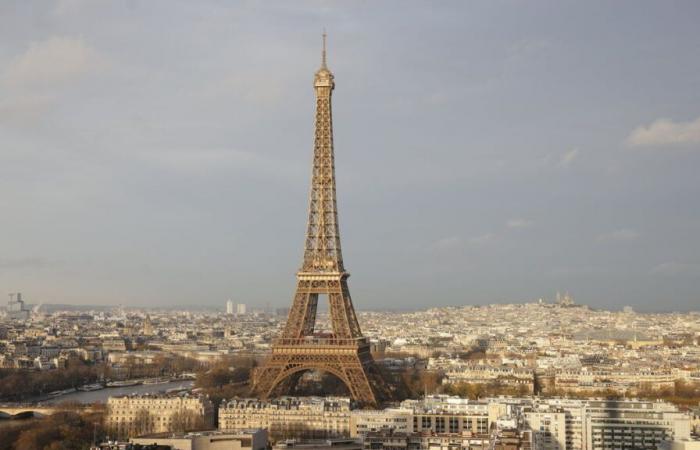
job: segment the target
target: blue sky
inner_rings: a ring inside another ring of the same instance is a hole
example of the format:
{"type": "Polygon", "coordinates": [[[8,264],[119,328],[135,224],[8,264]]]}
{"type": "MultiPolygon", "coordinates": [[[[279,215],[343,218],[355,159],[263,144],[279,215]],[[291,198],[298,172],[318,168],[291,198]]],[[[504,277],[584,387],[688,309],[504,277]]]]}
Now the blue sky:
{"type": "Polygon", "coordinates": [[[314,106],[312,77],[319,64],[321,31],[329,33],[329,67],[335,73],[334,114],[338,194],[344,258],[357,308],[402,308],[526,301],[568,290],[577,301],[600,307],[633,306],[640,310],[697,309],[700,304],[700,26],[700,5],[696,2],[593,1],[375,2],[65,1],[2,1],[0,16],[0,292],[24,292],[28,301],[141,305],[223,304],[227,298],[255,305],[288,306],[301,258],[311,160],[314,106]]]}

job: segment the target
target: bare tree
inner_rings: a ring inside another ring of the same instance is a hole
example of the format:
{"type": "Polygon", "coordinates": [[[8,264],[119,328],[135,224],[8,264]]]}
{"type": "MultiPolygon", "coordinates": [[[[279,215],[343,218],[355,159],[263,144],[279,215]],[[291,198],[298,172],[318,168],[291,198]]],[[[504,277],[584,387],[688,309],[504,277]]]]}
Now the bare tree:
{"type": "Polygon", "coordinates": [[[178,432],[195,431],[206,429],[206,425],[202,416],[191,410],[182,409],[182,410],[177,411],[171,415],[171,420],[170,431],[178,432]]]}
{"type": "Polygon", "coordinates": [[[131,424],[131,429],[134,434],[127,437],[133,437],[151,433],[154,431],[154,420],[153,416],[148,409],[142,408],[135,413],[134,419],[131,424]]]}

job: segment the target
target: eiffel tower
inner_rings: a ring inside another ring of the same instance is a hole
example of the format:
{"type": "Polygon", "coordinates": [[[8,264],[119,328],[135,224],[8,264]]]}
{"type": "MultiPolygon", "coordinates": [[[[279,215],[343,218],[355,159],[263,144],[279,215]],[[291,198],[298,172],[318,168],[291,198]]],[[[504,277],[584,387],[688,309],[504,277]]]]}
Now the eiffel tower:
{"type": "Polygon", "coordinates": [[[288,392],[295,386],[303,372],[310,370],[320,370],[334,375],[345,384],[354,400],[363,405],[376,405],[378,396],[383,396],[385,387],[370,352],[369,341],[362,334],[350,296],[347,281],[349,273],[345,271],[341,250],[337,209],[332,126],[331,95],[334,88],[334,76],[326,66],[326,36],[324,32],[321,68],[315,73],[314,86],[316,97],[315,139],[308,223],[302,267],[297,274],[297,288],[286,324],[280,336],[273,341],[270,355],[263,365],[255,370],[253,391],[263,398],[268,398],[276,391],[288,392]],[[319,295],[324,295],[328,298],[332,332],[327,334],[314,333],[319,295]]]}

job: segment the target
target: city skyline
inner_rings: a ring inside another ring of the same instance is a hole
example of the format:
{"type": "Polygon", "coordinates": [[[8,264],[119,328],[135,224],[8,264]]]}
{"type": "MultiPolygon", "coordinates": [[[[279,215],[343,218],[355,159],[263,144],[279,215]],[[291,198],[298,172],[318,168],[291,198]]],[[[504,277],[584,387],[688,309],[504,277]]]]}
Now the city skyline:
{"type": "Polygon", "coordinates": [[[449,305],[510,303],[552,296],[558,290],[571,292],[580,303],[616,310],[628,304],[639,310],[697,310],[700,298],[700,211],[693,206],[700,189],[695,170],[700,162],[700,117],[696,54],[698,6],[691,2],[670,5],[626,2],[592,5],[450,4],[450,8],[411,3],[400,11],[403,21],[387,20],[396,6],[307,2],[294,9],[277,2],[254,6],[192,5],[111,4],[105,11],[86,1],[58,1],[49,9],[43,3],[21,2],[0,5],[0,140],[0,203],[4,218],[0,242],[0,287],[8,293],[22,291],[29,302],[143,305],[206,304],[222,307],[228,298],[250,305],[288,306],[298,265],[305,218],[313,126],[313,92],[310,73],[317,68],[322,27],[329,29],[329,61],[338,82],[334,104],[339,205],[346,259],[353,275],[354,302],[358,309],[407,309],[449,305]]]}

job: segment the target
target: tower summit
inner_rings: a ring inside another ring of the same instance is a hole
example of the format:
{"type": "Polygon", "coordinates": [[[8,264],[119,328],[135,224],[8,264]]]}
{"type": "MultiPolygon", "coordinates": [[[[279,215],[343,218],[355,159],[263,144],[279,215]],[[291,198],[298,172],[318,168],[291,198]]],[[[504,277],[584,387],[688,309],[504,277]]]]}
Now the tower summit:
{"type": "Polygon", "coordinates": [[[275,390],[290,392],[304,371],[319,370],[333,374],[345,384],[355,400],[366,405],[377,404],[377,394],[384,394],[385,388],[370,352],[368,340],[362,336],[350,295],[347,280],[349,276],[344,267],[341,249],[337,210],[331,100],[335,77],[326,65],[326,35],[324,31],[321,66],[314,76],[314,87],[316,99],[315,132],[308,221],[302,265],[297,274],[297,288],[286,324],[280,336],[273,343],[270,357],[254,374],[254,390],[263,398],[271,396],[275,390]],[[332,333],[314,333],[319,296],[328,297],[332,333]]]}
{"type": "Polygon", "coordinates": [[[330,87],[331,91],[334,87],[333,76],[327,66],[326,39],[326,34],[324,31],[323,36],[323,42],[321,62],[321,66],[315,75],[315,80],[314,84],[315,88],[324,87],[330,87]]]}
{"type": "Polygon", "coordinates": [[[331,98],[334,87],[334,77],[326,63],[326,35],[324,31],[321,67],[314,75],[314,87],[316,95],[316,106],[314,152],[309,209],[309,217],[303,262],[299,273],[337,272],[344,272],[339,234],[336,198],[331,98]]]}

